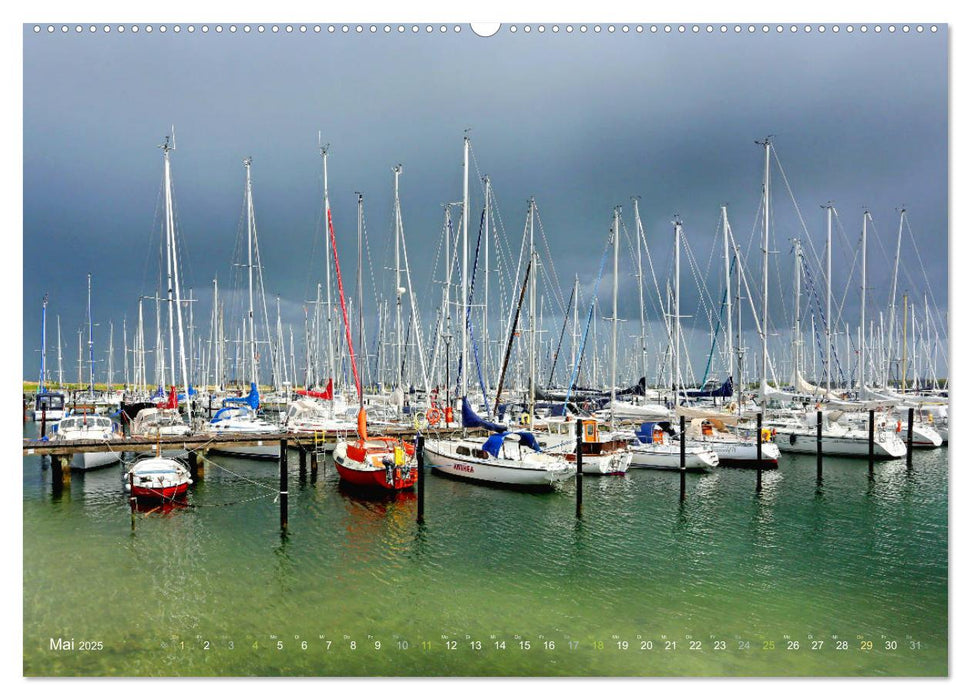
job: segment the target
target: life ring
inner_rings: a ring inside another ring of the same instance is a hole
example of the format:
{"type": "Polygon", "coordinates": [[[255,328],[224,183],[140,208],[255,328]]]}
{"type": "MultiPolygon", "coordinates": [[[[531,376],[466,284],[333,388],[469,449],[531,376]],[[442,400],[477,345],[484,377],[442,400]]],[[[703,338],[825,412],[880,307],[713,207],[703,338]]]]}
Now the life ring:
{"type": "Polygon", "coordinates": [[[440,422],[441,418],[441,411],[437,408],[432,407],[427,413],[425,417],[429,425],[434,426],[440,422]]]}

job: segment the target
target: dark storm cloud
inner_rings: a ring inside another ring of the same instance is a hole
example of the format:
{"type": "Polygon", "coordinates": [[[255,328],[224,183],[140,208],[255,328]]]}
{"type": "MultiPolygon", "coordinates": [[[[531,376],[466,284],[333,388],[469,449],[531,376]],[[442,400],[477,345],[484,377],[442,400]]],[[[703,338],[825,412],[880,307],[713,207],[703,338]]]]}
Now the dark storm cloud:
{"type": "MultiPolygon", "coordinates": [[[[284,315],[302,339],[302,305],[321,276],[321,176],[316,132],[331,144],[330,195],[346,275],[352,279],[355,262],[355,191],[364,191],[373,267],[387,266],[393,164],[403,163],[402,206],[416,288],[430,325],[439,292],[429,293],[430,266],[439,243],[443,202],[461,200],[461,133],[470,127],[477,167],[492,178],[511,250],[518,251],[528,197],[535,195],[561,284],[569,286],[575,273],[591,287],[611,222],[612,206],[621,204],[627,230],[634,230],[630,196],[637,195],[661,286],[670,268],[673,217],[683,218],[687,240],[714,296],[720,297],[716,235],[720,205],[727,203],[735,235],[750,253],[749,282],[758,287],[757,242],[750,242],[761,193],[762,152],[752,141],[774,133],[774,143],[817,251],[822,252],[826,201],[835,202],[848,243],[837,237],[834,271],[838,296],[850,285],[843,317],[853,325],[859,320],[858,281],[849,278],[865,205],[873,215],[880,241],[871,243],[871,316],[887,306],[898,206],[906,204],[925,271],[910,250],[899,286],[917,296],[927,291],[942,310],[947,306],[947,57],[945,33],[721,36],[573,35],[426,36],[234,35],[36,35],[24,28],[24,374],[36,375],[41,297],[49,292],[51,314],[60,314],[66,347],[84,318],[85,274],[94,273],[96,321],[134,319],[137,297],[155,290],[162,137],[174,123],[178,148],[172,160],[187,287],[207,290],[214,275],[230,285],[243,200],[243,157],[252,156],[255,206],[268,293],[288,301],[284,315]]],[[[790,237],[805,235],[773,164],[774,246],[771,326],[781,332],[788,324],[779,302],[791,285],[790,237]]],[[[638,319],[632,259],[622,251],[620,316],[638,319]]],[[[682,277],[686,323],[707,327],[688,268],[682,277]]],[[[609,309],[609,276],[601,286],[601,308],[609,309]]],[[[692,348],[692,360],[703,363],[707,348],[692,348]]],[[[482,193],[473,200],[473,233],[482,193]]],[[[391,284],[375,283],[387,295],[391,284]]]]}

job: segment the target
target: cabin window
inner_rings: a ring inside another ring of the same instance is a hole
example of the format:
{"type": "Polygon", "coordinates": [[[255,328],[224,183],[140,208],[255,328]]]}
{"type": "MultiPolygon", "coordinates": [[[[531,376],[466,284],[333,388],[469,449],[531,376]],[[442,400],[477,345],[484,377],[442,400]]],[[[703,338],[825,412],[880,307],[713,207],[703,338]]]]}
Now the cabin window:
{"type": "Polygon", "coordinates": [[[458,446],[456,450],[457,454],[464,456],[471,456],[471,452],[468,447],[464,446],[458,446]]]}

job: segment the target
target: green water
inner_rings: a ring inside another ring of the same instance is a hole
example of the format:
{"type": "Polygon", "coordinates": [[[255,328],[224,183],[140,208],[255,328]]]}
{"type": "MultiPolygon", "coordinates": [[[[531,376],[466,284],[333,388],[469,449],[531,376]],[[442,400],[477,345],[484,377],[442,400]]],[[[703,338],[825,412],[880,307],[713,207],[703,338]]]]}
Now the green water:
{"type": "Polygon", "coordinates": [[[637,470],[624,477],[584,478],[584,518],[575,519],[575,484],[545,495],[515,492],[432,477],[426,479],[426,524],[417,527],[415,494],[369,501],[342,489],[330,464],[313,483],[299,478],[295,452],[290,459],[289,534],[282,538],[272,491],[279,481],[276,463],[212,457],[231,472],[210,465],[188,496],[192,507],[137,515],[133,531],[118,466],[73,476],[69,490],[53,493],[50,470],[37,457],[24,458],[24,674],[29,676],[392,675],[731,675],[947,675],[947,451],[916,452],[912,470],[902,461],[877,464],[871,479],[864,460],[826,460],[823,484],[816,484],[814,459],[783,457],[778,471],[765,473],[762,493],[755,493],[755,472],[725,469],[688,478],[686,500],[679,505],[678,474],[637,470]],[[51,639],[75,640],[75,650],[51,650],[51,639]]]}

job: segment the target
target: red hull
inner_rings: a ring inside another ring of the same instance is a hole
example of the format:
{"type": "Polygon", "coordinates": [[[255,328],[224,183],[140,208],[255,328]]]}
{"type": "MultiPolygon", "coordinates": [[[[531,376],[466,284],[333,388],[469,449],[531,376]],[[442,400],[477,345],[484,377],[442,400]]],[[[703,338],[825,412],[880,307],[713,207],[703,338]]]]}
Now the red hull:
{"type": "Polygon", "coordinates": [[[159,489],[136,486],[132,486],[132,493],[136,498],[144,500],[171,500],[186,493],[188,489],[188,484],[187,483],[169,487],[159,489]]]}
{"type": "Polygon", "coordinates": [[[360,487],[393,491],[411,489],[417,481],[417,470],[413,468],[409,470],[408,477],[403,479],[400,466],[394,469],[393,483],[388,484],[386,468],[352,468],[335,462],[336,468],[341,479],[360,487]]]}

